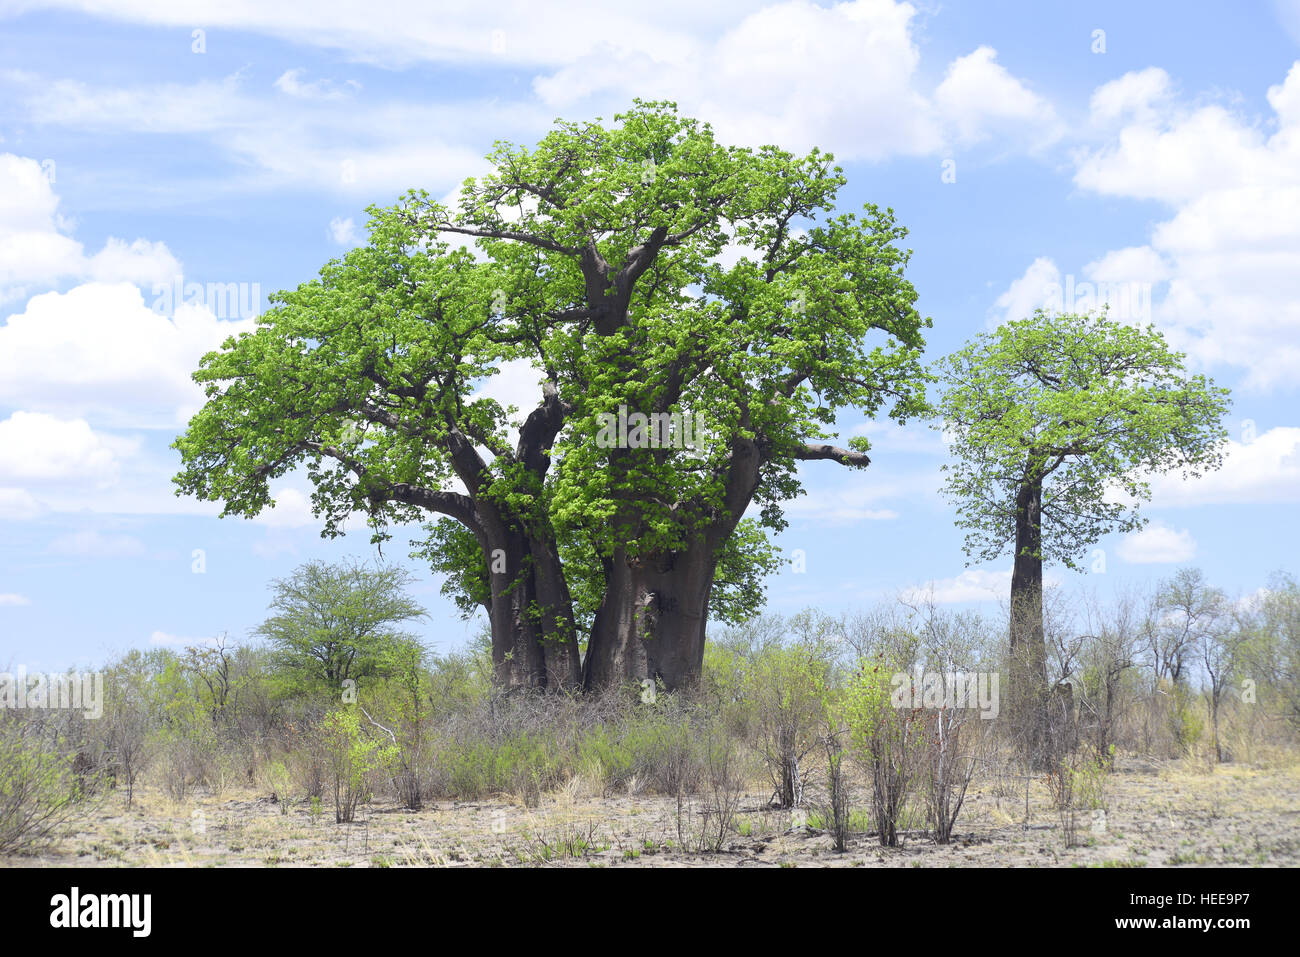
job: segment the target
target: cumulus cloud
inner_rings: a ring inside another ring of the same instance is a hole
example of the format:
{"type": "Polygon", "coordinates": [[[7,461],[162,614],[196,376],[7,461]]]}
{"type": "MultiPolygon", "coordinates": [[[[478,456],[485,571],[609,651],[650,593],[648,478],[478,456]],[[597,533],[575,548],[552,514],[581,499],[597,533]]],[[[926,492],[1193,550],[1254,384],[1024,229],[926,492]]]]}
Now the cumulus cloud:
{"type": "Polygon", "coordinates": [[[547,105],[558,108],[624,102],[634,95],[672,98],[689,112],[708,117],[724,138],[751,144],[778,143],[797,150],[822,145],[845,159],[934,154],[955,144],[966,146],[997,136],[1042,145],[1060,136],[1054,109],[996,61],[996,51],[986,45],[953,61],[938,88],[928,92],[919,80],[920,53],[912,34],[916,8],[889,0],[858,0],[823,7],[804,0],[790,0],[750,12],[718,37],[666,51],[604,47],[534,80],[534,89],[547,105]]]}
{"type": "Polygon", "coordinates": [[[138,239],[131,243],[110,236],[103,250],[88,256],[82,244],[70,236],[70,223],[59,211],[60,201],[52,186],[51,167],[34,159],[3,152],[0,156],[0,304],[18,299],[67,279],[86,279],[151,283],[164,281],[181,272],[180,264],[163,243],[138,239]]]}
{"type": "Polygon", "coordinates": [[[1080,188],[1102,195],[1157,201],[1170,208],[1172,216],[1154,225],[1147,244],[1108,252],[1087,268],[1112,280],[1161,286],[1163,293],[1152,302],[1151,317],[1201,367],[1232,366],[1245,370],[1244,388],[1256,391],[1296,388],[1295,368],[1300,368],[1300,64],[1295,63],[1281,83],[1269,88],[1266,95],[1274,114],[1270,125],[1260,124],[1215,102],[1193,106],[1174,95],[1169,77],[1157,68],[1129,74],[1098,88],[1090,103],[1094,124],[1107,130],[1101,144],[1078,154],[1075,181],[1080,188]]]}
{"type": "Polygon", "coordinates": [[[354,221],[350,218],[336,217],[331,220],[329,227],[330,236],[335,243],[345,246],[352,246],[357,244],[358,236],[354,221]]]}
{"type": "Polygon", "coordinates": [[[1037,308],[1047,308],[1052,288],[1061,286],[1061,272],[1053,260],[1046,257],[1039,257],[1028,267],[1023,275],[1012,282],[1006,290],[998,296],[991,311],[988,325],[992,327],[1004,322],[1029,318],[1037,308]]]}
{"type": "Polygon", "coordinates": [[[1160,523],[1153,523],[1139,531],[1125,536],[1117,547],[1117,552],[1122,560],[1133,564],[1180,563],[1192,560],[1196,553],[1196,542],[1188,530],[1178,530],[1160,523]]]}
{"type": "Polygon", "coordinates": [[[996,50],[982,45],[971,53],[952,62],[934,97],[939,112],[954,130],[960,145],[968,146],[994,136],[1013,137],[1027,132],[1032,146],[1044,146],[1060,137],[1063,128],[1052,105],[1042,97],[1034,93],[996,61],[996,50]]]}
{"type": "MultiPolygon", "coordinates": [[[[238,181],[248,187],[313,186],[361,196],[419,185],[443,190],[480,166],[481,145],[503,136],[522,141],[545,130],[558,112],[611,116],[636,97],[673,99],[688,113],[707,118],[725,140],[753,145],[776,142],[793,149],[828,148],[844,159],[930,155],[991,140],[1003,146],[1035,148],[1059,138],[1061,126],[1051,105],[998,62],[994,49],[984,45],[952,61],[937,88],[920,68],[916,7],[893,0],[851,0],[824,6],[807,0],[787,0],[762,6],[743,0],[706,4],[669,0],[668,6],[612,8],[576,2],[563,17],[534,6],[404,9],[387,33],[391,4],[355,17],[333,6],[276,4],[277,13],[221,5],[200,15],[188,4],[180,24],[228,25],[292,38],[293,42],[344,47],[353,58],[399,67],[415,60],[471,62],[483,68],[534,70],[531,95],[431,102],[376,101],[349,84],[309,78],[301,68],[287,69],[269,84],[244,71],[219,79],[109,87],[11,72],[0,77],[32,122],[87,130],[209,136],[213,148],[234,161],[238,181]]],[[[175,15],[128,3],[108,7],[73,0],[68,5],[135,22],[170,23],[175,15]]]]}
{"type": "Polygon", "coordinates": [[[64,293],[51,292],[31,298],[22,314],[13,315],[0,330],[0,405],[67,417],[84,417],[107,428],[172,428],[183,423],[203,403],[202,389],[190,379],[202,355],[219,347],[226,338],[254,328],[254,320],[219,320],[204,306],[180,304],[171,318],[147,306],[140,288],[130,284],[87,283],[64,293]]]}
{"type": "Polygon", "coordinates": [[[1151,477],[1152,505],[1156,507],[1237,504],[1283,505],[1300,503],[1300,427],[1274,427],[1247,441],[1231,440],[1227,446],[1222,467],[1195,480],[1185,480],[1175,473],[1151,477]]]}
{"type": "Polygon", "coordinates": [[[61,420],[49,415],[17,411],[0,423],[0,483],[84,481],[93,485],[110,484],[116,477],[119,466],[119,451],[133,449],[133,443],[116,441],[95,433],[84,420],[61,420]]]}

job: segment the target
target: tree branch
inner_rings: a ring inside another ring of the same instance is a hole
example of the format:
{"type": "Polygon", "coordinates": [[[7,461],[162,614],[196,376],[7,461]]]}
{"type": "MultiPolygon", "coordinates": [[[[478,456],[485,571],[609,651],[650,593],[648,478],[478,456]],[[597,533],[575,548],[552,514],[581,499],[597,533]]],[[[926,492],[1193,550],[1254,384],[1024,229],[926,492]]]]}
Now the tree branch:
{"type": "Polygon", "coordinates": [[[864,453],[827,444],[811,443],[806,443],[801,447],[795,450],[794,457],[800,460],[834,460],[843,465],[855,467],[865,467],[871,464],[869,457],[864,453]]]}

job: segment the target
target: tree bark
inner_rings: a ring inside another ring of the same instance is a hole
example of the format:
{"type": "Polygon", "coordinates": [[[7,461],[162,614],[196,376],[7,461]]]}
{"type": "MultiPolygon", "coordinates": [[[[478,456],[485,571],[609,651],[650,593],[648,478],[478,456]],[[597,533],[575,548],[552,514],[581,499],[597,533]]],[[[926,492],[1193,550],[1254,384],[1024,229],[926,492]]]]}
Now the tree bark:
{"type": "Polygon", "coordinates": [[[1047,684],[1046,653],[1043,622],[1043,583],[1041,538],[1042,478],[1030,472],[1017,493],[1015,524],[1015,556],[1012,574],[1010,602],[1011,712],[1027,758],[1037,770],[1051,769],[1055,762],[1048,753],[1050,700],[1047,684]]]}
{"type": "Polygon", "coordinates": [[[660,681],[668,691],[696,686],[702,670],[709,600],[716,567],[714,535],[706,535],[686,550],[649,559],[628,557],[624,548],[617,549],[609,561],[605,593],[593,624],[584,669],[584,686],[590,690],[600,690],[647,679],[660,681]]]}
{"type": "Polygon", "coordinates": [[[660,680],[668,691],[696,687],[702,672],[709,601],[715,576],[719,548],[734,531],[751,500],[758,481],[761,451],[753,439],[736,439],[733,444],[723,503],[714,522],[685,548],[675,553],[630,559],[624,548],[617,548],[606,565],[606,588],[592,628],[584,670],[584,686],[591,691],[612,687],[631,681],[660,680]]]}

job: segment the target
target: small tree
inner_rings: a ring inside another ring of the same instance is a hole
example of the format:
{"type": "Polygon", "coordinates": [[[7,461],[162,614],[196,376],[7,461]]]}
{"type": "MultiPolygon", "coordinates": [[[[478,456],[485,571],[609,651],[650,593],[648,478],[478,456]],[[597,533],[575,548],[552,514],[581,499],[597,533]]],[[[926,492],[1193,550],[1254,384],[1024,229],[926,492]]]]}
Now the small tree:
{"type": "Polygon", "coordinates": [[[1042,620],[1043,563],[1053,559],[1075,569],[1084,551],[1106,533],[1134,531],[1145,523],[1131,504],[1150,497],[1148,475],[1178,469],[1191,478],[1220,464],[1226,433],[1221,421],[1227,407],[1227,393],[1204,376],[1185,373],[1182,355],[1170,349],[1155,327],[1135,328],[1098,315],[1050,315],[1039,309],[1031,319],[1009,322],[976,340],[940,363],[945,389],[939,407],[940,425],[950,438],[956,461],[945,466],[947,495],[956,503],[960,526],[967,530],[966,551],[970,557],[990,561],[1012,548],[1010,664],[1012,718],[1023,728],[1027,757],[1039,768],[1054,768],[1056,761],[1046,752],[1049,688],[1042,620]]]}
{"type": "Polygon", "coordinates": [[[873,813],[881,846],[896,846],[898,842],[898,824],[905,802],[913,787],[925,743],[923,711],[915,708],[894,706],[891,678],[897,666],[883,657],[873,661],[863,661],[847,687],[844,702],[844,717],[849,730],[851,752],[868,771],[872,786],[873,813]]]}
{"type": "Polygon", "coordinates": [[[1109,615],[1094,606],[1089,609],[1091,634],[1086,637],[1083,653],[1083,697],[1080,705],[1092,716],[1093,728],[1092,744],[1098,758],[1108,755],[1114,739],[1114,729],[1126,677],[1130,675],[1136,664],[1138,644],[1150,622],[1143,620],[1139,601],[1134,595],[1121,594],[1109,615]]]}
{"type": "Polygon", "coordinates": [[[375,777],[380,770],[391,765],[395,757],[396,747],[382,745],[378,738],[368,733],[355,707],[342,707],[328,713],[325,717],[322,728],[325,745],[330,758],[333,780],[336,823],[349,823],[354,820],[357,805],[370,799],[375,777]]]}
{"type": "Polygon", "coordinates": [[[103,732],[115,783],[125,783],[127,791],[127,807],[133,804],[135,784],[153,758],[156,743],[153,737],[156,692],[153,680],[156,661],[137,650],[132,650],[108,670],[103,732]]]}
{"type": "Polygon", "coordinates": [[[394,747],[394,784],[405,806],[412,809],[421,809],[430,771],[426,747],[425,734],[432,710],[430,676],[426,667],[427,651],[419,642],[407,640],[396,643],[386,657],[386,665],[391,674],[385,685],[383,695],[376,705],[379,713],[376,718],[363,708],[363,713],[373,726],[388,736],[394,747]]]}
{"type": "Polygon", "coordinates": [[[1161,583],[1156,602],[1159,620],[1149,635],[1149,649],[1156,677],[1168,679],[1174,685],[1187,683],[1190,668],[1199,656],[1199,646],[1208,628],[1212,628],[1224,613],[1224,595],[1209,585],[1200,569],[1185,568],[1180,570],[1169,580],[1161,583]]]}
{"type": "Polygon", "coordinates": [[[1221,709],[1231,681],[1236,676],[1241,660],[1241,650],[1244,642],[1245,632],[1237,615],[1233,614],[1225,597],[1219,593],[1215,614],[1207,621],[1197,641],[1196,650],[1206,675],[1205,695],[1210,713],[1212,737],[1216,764],[1224,761],[1220,730],[1221,709]]]}
{"type": "Polygon", "coordinates": [[[1300,730],[1300,584],[1294,577],[1278,574],[1273,577],[1268,588],[1262,591],[1249,603],[1251,614],[1245,630],[1247,634],[1241,650],[1243,676],[1254,676],[1261,697],[1259,704],[1300,730]]]}
{"type": "Polygon", "coordinates": [[[804,787],[802,763],[818,744],[825,711],[825,697],[832,674],[834,651],[823,632],[828,623],[824,618],[816,623],[809,612],[792,621],[792,626],[802,634],[795,640],[761,644],[752,650],[746,692],[755,707],[760,749],[775,791],[777,807],[792,808],[802,804],[804,787]]]}
{"type": "Polygon", "coordinates": [[[412,637],[394,626],[425,617],[425,610],[406,596],[404,590],[415,578],[399,566],[372,567],[356,562],[333,565],[316,560],[299,567],[291,576],[273,583],[272,615],[255,632],[270,641],[276,651],[276,661],[296,690],[323,686],[336,690],[344,681],[386,673],[399,646],[412,637]]]}
{"type": "Polygon", "coordinates": [[[1222,591],[1209,585],[1201,569],[1183,568],[1159,587],[1156,605],[1160,618],[1151,632],[1150,647],[1157,679],[1165,678],[1171,686],[1172,727],[1179,745],[1186,749],[1195,737],[1188,729],[1201,730],[1199,719],[1188,713],[1196,707],[1194,687],[1190,683],[1192,669],[1200,663],[1210,684],[1206,687],[1206,699],[1211,719],[1217,760],[1221,760],[1218,726],[1219,709],[1235,660],[1238,641],[1233,632],[1234,625],[1226,597],[1222,591]]]}

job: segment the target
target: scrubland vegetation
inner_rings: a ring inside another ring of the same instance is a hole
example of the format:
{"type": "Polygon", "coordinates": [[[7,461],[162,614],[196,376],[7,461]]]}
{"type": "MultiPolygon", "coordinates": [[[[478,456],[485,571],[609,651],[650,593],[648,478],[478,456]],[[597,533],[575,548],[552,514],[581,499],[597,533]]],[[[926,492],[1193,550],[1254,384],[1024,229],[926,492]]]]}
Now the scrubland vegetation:
{"type": "MultiPolygon", "coordinates": [[[[811,835],[824,852],[1000,841],[987,801],[1008,821],[1035,819],[1057,853],[1089,842],[1110,803],[1120,768],[1164,775],[1274,774],[1292,797],[1300,716],[1300,583],[1281,575],[1252,596],[1233,601],[1187,568],[1148,594],[1130,594],[1110,604],[1048,595],[1045,625],[1052,681],[1070,687],[1071,709],[1048,773],[1024,767],[1012,721],[923,696],[898,708],[896,673],[1000,672],[1007,654],[1005,615],[984,616],[899,600],[836,619],[811,610],[789,617],[763,616],[711,638],[700,687],[671,693],[636,685],[602,694],[503,694],[495,689],[488,637],[450,654],[432,654],[401,627],[423,614],[404,594],[405,577],[390,569],[316,566],[278,584],[272,614],[253,642],[128,652],[106,665],[104,713],[97,721],[73,710],[0,710],[0,850],[11,863],[57,859],[70,834],[92,832],[95,819],[147,811],[180,820],[238,805],[289,826],[348,827],[386,810],[414,816],[386,821],[390,831],[422,834],[421,812],[440,822],[449,807],[488,802],[527,816],[579,795],[588,802],[583,821],[504,862],[572,860],[609,850],[633,802],[649,801],[658,822],[654,849],[709,856],[795,834],[811,835]],[[972,818],[971,795],[986,802],[972,818]]],[[[462,814],[486,838],[511,826],[462,814]]],[[[1277,830],[1294,831],[1293,809],[1275,811],[1277,830]]],[[[638,861],[647,848],[625,845],[620,862],[638,861]]],[[[1193,863],[1205,848],[1192,847],[1173,863],[1193,863]]],[[[1271,863],[1264,849],[1250,863],[1271,863]]]]}

